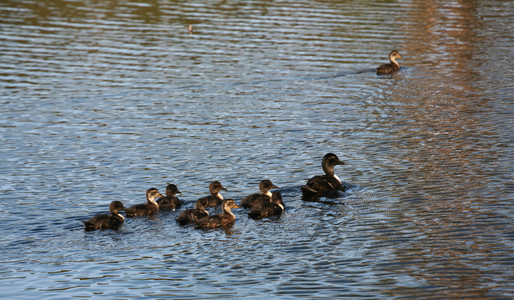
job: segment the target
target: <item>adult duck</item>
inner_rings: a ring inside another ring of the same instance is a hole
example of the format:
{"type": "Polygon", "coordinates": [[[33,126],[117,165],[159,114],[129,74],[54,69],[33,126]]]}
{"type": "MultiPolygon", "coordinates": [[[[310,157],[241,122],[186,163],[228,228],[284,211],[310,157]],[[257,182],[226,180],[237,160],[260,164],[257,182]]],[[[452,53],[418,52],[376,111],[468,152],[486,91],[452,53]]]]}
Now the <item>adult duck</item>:
{"type": "Polygon", "coordinates": [[[336,155],[332,153],[328,153],[323,157],[322,162],[322,167],[326,175],[315,176],[307,181],[306,185],[302,186],[301,189],[303,197],[303,200],[311,200],[315,198],[327,195],[337,191],[345,191],[344,187],[341,181],[335,173],[333,168],[337,165],[344,165],[345,163],[339,159],[336,155]]]}

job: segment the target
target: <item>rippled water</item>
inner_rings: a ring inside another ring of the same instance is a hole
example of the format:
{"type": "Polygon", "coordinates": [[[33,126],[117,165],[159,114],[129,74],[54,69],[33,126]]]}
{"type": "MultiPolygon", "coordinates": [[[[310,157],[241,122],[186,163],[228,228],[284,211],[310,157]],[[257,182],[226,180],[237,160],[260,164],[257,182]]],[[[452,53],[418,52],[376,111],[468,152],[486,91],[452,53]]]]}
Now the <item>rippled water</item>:
{"type": "Polygon", "coordinates": [[[0,252],[0,284],[4,298],[133,297],[164,298],[389,298],[393,297],[514,298],[513,161],[513,2],[509,1],[202,1],[194,4],[170,1],[76,1],[1,1],[0,6],[0,210],[2,214],[0,252]],[[257,182],[267,177],[280,187],[288,209],[279,220],[249,221],[243,208],[234,210],[238,220],[229,231],[180,228],[174,220],[179,212],[162,212],[151,218],[128,219],[121,231],[84,232],[81,221],[106,210],[114,198],[128,205],[144,202],[144,191],[151,186],[164,191],[167,182],[177,183],[187,207],[206,193],[209,181],[218,179],[229,189],[225,197],[238,199],[257,190],[257,182]],[[305,179],[321,173],[320,160],[326,152],[333,152],[348,163],[335,171],[352,188],[333,203],[302,202],[299,189],[305,179]],[[375,76],[374,68],[385,61],[390,50],[400,50],[402,70],[393,76],[375,76]]]}

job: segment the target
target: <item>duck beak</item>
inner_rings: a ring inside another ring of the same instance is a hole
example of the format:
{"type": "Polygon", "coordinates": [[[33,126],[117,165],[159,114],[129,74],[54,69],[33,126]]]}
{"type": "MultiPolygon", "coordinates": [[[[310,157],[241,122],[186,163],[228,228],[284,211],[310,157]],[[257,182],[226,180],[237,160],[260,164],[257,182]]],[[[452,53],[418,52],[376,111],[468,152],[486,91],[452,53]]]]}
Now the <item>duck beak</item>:
{"type": "Polygon", "coordinates": [[[157,193],[157,196],[160,197],[164,197],[161,193],[157,193]]]}
{"type": "Polygon", "coordinates": [[[398,57],[401,58],[403,57],[398,53],[398,57]]]}
{"type": "Polygon", "coordinates": [[[228,191],[225,187],[221,186],[221,190],[228,191]]]}
{"type": "Polygon", "coordinates": [[[336,164],[341,165],[345,165],[347,164],[343,161],[340,161],[336,164]]]}
{"type": "Polygon", "coordinates": [[[177,189],[176,193],[181,194],[182,194],[182,192],[178,190],[177,189]]]}
{"type": "Polygon", "coordinates": [[[271,187],[274,189],[279,189],[279,187],[277,187],[277,186],[273,184],[271,187]]]}

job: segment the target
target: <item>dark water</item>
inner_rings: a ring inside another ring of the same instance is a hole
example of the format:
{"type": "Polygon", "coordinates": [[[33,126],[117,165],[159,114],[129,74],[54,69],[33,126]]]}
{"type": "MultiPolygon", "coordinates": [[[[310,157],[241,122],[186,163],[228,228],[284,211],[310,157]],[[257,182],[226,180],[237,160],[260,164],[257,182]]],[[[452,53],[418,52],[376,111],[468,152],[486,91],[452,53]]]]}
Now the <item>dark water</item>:
{"type": "Polygon", "coordinates": [[[510,1],[204,1],[188,4],[171,1],[5,1],[0,2],[0,203],[2,240],[0,244],[0,284],[3,298],[69,298],[73,297],[148,298],[510,298],[514,297],[513,119],[514,4],[510,1]],[[144,202],[144,191],[153,186],[163,192],[168,181],[178,185],[187,207],[206,193],[209,181],[218,179],[229,189],[225,197],[238,199],[257,190],[257,182],[267,177],[280,187],[288,209],[279,220],[249,221],[244,210],[234,209],[237,219],[232,229],[203,231],[176,226],[177,212],[161,213],[151,218],[128,219],[121,231],[83,232],[81,221],[106,210],[114,198],[128,205],[144,202]],[[299,190],[305,179],[321,173],[320,160],[326,152],[333,152],[348,163],[335,171],[352,188],[333,204],[302,202],[299,190]],[[376,76],[374,70],[393,48],[400,50],[402,70],[393,76],[376,76]]]}

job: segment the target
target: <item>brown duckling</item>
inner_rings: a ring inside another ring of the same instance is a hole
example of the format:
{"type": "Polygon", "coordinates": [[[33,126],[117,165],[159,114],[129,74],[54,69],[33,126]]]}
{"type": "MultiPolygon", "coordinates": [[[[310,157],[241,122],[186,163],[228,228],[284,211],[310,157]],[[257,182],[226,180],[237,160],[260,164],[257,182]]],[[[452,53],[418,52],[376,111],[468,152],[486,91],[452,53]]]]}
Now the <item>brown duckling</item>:
{"type": "Polygon", "coordinates": [[[197,201],[194,209],[187,209],[183,211],[178,215],[177,220],[178,224],[183,226],[184,225],[191,223],[196,223],[201,219],[209,216],[209,212],[205,210],[205,207],[202,202],[197,201]]]}
{"type": "Polygon", "coordinates": [[[124,218],[119,212],[126,209],[120,201],[112,201],[110,205],[110,209],[111,215],[98,215],[92,218],[87,221],[83,221],[86,231],[91,231],[95,230],[108,229],[118,230],[118,228],[124,223],[124,218]]]}
{"type": "Polygon", "coordinates": [[[268,217],[281,215],[285,208],[283,204],[281,195],[279,192],[275,192],[269,201],[264,201],[257,205],[253,206],[251,210],[248,214],[249,218],[256,219],[268,218],[268,217]]]}
{"type": "Polygon", "coordinates": [[[222,195],[220,193],[221,190],[227,191],[228,190],[224,187],[222,185],[219,181],[214,181],[210,183],[209,188],[211,195],[203,197],[197,200],[197,202],[201,202],[201,205],[206,208],[209,207],[215,207],[221,205],[224,199],[222,195]]]}
{"type": "Polygon", "coordinates": [[[396,61],[397,58],[402,58],[398,51],[394,50],[389,54],[389,58],[390,62],[389,64],[384,64],[380,65],[377,69],[377,74],[379,75],[386,74],[390,74],[395,72],[399,70],[400,66],[396,61]]]}
{"type": "Polygon", "coordinates": [[[341,181],[334,172],[334,167],[337,165],[344,165],[345,163],[339,159],[336,155],[332,153],[328,153],[323,157],[322,162],[322,167],[326,175],[318,176],[313,177],[307,181],[306,185],[302,186],[301,188],[304,200],[311,200],[314,198],[322,196],[335,191],[345,191],[344,187],[341,181]]]}
{"type": "Polygon", "coordinates": [[[222,206],[223,211],[221,214],[212,216],[205,217],[197,221],[196,224],[199,228],[208,228],[227,227],[231,225],[235,222],[236,217],[231,211],[232,208],[238,208],[238,206],[233,199],[228,199],[223,201],[222,206]]]}
{"type": "Polygon", "coordinates": [[[163,195],[159,193],[156,188],[149,188],[146,192],[147,203],[134,205],[130,207],[126,210],[126,216],[129,217],[142,216],[146,216],[151,215],[155,213],[159,210],[159,206],[155,200],[159,197],[163,197],[163,195]]]}
{"type": "Polygon", "coordinates": [[[263,180],[259,183],[259,187],[260,193],[250,194],[252,195],[247,196],[241,200],[239,206],[245,208],[250,208],[263,202],[270,202],[272,196],[272,192],[269,191],[272,189],[278,189],[278,187],[273,184],[270,180],[263,180]]]}
{"type": "Polygon", "coordinates": [[[160,198],[156,201],[159,206],[159,210],[174,210],[180,208],[182,205],[181,201],[174,195],[182,193],[180,192],[175,184],[168,184],[166,188],[166,196],[161,198],[160,198]]]}

